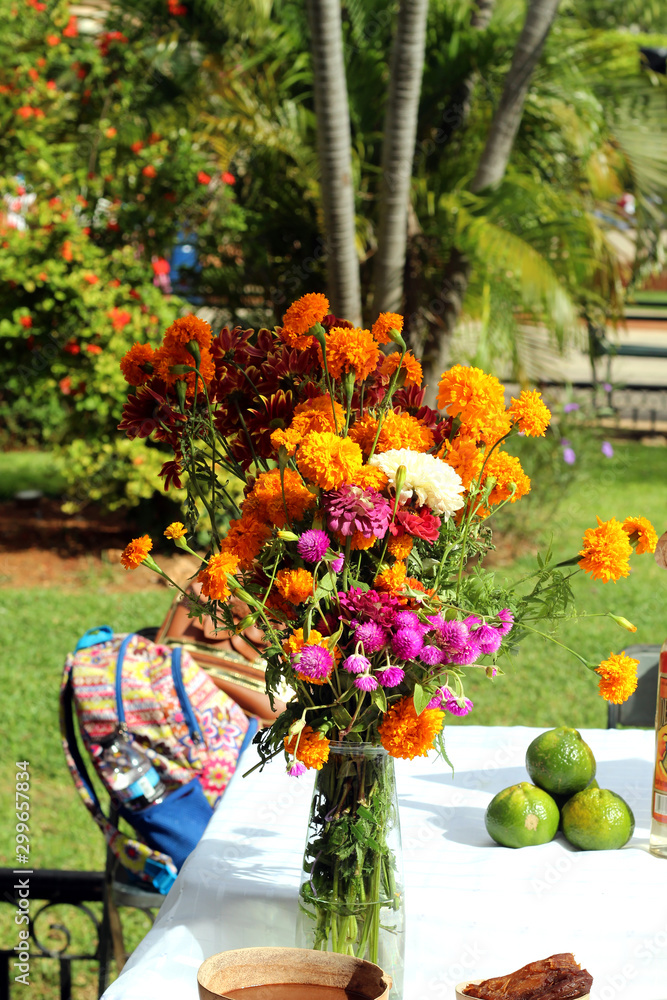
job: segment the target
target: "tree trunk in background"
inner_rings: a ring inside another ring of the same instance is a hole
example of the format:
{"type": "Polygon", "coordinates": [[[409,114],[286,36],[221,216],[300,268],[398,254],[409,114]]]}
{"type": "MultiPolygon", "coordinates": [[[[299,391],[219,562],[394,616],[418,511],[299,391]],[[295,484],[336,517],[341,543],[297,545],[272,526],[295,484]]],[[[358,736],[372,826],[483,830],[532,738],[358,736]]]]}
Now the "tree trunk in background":
{"type": "MultiPolygon", "coordinates": [[[[438,132],[436,141],[441,148],[448,144],[455,132],[466,124],[470,113],[472,97],[478,74],[475,69],[469,75],[462,80],[454,92],[442,116],[442,124],[438,132]]],[[[472,11],[470,23],[471,28],[480,31],[485,29],[490,22],[495,4],[495,0],[477,0],[472,11]]]]}
{"type": "Polygon", "coordinates": [[[499,184],[505,173],[522,116],[526,97],[533,73],[541,55],[544,44],[556,15],[560,0],[530,0],[523,28],[517,43],[500,102],[493,118],[487,141],[470,188],[474,193],[499,184]]]}
{"type": "Polygon", "coordinates": [[[428,0],[401,0],[391,56],[389,89],[385,117],[382,158],[382,183],[377,251],[375,255],[373,311],[374,316],[383,311],[395,312],[401,309],[406,255],[408,210],[417,127],[419,102],[423,72],[428,0]]]}
{"type": "Polygon", "coordinates": [[[332,311],[339,317],[348,319],[356,325],[361,325],[361,303],[359,261],[356,246],[355,208],[351,153],[350,123],[343,50],[340,0],[307,0],[313,64],[314,91],[318,138],[318,149],[321,177],[320,181],[327,253],[328,291],[332,311]]]}
{"type": "MultiPolygon", "coordinates": [[[[561,0],[530,0],[523,28],[518,40],[499,104],[493,118],[485,146],[470,188],[474,193],[499,184],[505,174],[521,119],[530,82],[561,0]]],[[[437,395],[437,384],[447,359],[450,341],[462,309],[470,274],[470,264],[463,254],[454,247],[445,270],[441,298],[442,326],[431,328],[423,347],[423,359],[424,381],[427,386],[425,403],[433,406],[437,395]]]]}

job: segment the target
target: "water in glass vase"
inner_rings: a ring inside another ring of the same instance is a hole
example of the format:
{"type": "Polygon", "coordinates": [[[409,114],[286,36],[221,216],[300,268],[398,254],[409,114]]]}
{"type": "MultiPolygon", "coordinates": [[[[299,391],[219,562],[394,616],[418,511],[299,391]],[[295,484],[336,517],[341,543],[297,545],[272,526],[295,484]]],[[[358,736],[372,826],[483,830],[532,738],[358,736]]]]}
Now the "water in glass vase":
{"type": "Polygon", "coordinates": [[[331,742],[328,760],[316,776],[301,878],[297,946],[341,953],[364,959],[379,966],[393,978],[390,1000],[401,1000],[404,951],[404,899],[400,829],[393,760],[382,747],[359,743],[331,742]]]}

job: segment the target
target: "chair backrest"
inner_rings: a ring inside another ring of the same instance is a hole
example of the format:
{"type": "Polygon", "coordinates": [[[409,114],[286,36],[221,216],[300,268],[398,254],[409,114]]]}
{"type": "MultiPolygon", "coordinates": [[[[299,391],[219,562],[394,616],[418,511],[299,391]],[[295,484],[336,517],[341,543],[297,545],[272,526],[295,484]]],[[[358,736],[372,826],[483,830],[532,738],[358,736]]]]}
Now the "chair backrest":
{"type": "Polygon", "coordinates": [[[623,705],[608,704],[608,729],[620,726],[654,728],[655,722],[660,645],[637,644],[625,648],[624,653],[633,658],[639,660],[637,689],[623,705]]]}

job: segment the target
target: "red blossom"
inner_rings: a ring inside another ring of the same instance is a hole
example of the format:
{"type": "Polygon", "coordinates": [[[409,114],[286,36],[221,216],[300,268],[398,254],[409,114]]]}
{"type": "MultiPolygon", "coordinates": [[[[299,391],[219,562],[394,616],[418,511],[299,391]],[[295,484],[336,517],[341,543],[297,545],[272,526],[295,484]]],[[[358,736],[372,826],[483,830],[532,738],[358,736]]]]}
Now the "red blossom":
{"type": "Polygon", "coordinates": [[[121,310],[114,306],[107,314],[112,321],[112,325],[115,330],[122,330],[131,320],[131,314],[125,310],[121,310]]]}
{"type": "Polygon", "coordinates": [[[92,273],[84,275],[84,280],[90,284],[90,285],[94,285],[98,283],[99,279],[97,275],[92,273]]]}
{"type": "Polygon", "coordinates": [[[74,14],[69,17],[68,25],[63,29],[63,36],[70,38],[76,38],[78,35],[78,29],[77,18],[74,14]]]}
{"type": "Polygon", "coordinates": [[[142,169],[142,173],[144,177],[151,179],[157,176],[157,170],[153,164],[149,164],[142,169]]]}
{"type": "Polygon", "coordinates": [[[86,351],[91,354],[96,355],[102,353],[102,349],[99,345],[93,344],[87,344],[86,347],[86,351]]]}
{"type": "Polygon", "coordinates": [[[208,185],[211,181],[211,176],[204,171],[200,170],[197,175],[197,182],[203,185],[208,185]]]}
{"type": "Polygon", "coordinates": [[[156,276],[166,275],[170,273],[171,266],[168,259],[159,257],[161,258],[155,258],[152,262],[152,267],[153,271],[156,276]]]}
{"type": "Polygon", "coordinates": [[[131,144],[130,148],[133,153],[137,154],[144,148],[144,144],[142,140],[137,140],[131,144]]]}
{"type": "Polygon", "coordinates": [[[64,345],[63,350],[71,355],[75,355],[79,354],[81,349],[77,342],[72,338],[64,345]]]}
{"type": "Polygon", "coordinates": [[[22,326],[27,329],[31,328],[33,325],[33,321],[31,316],[27,315],[28,316],[22,316],[19,321],[22,326]]]}
{"type": "Polygon", "coordinates": [[[179,489],[183,488],[181,478],[182,469],[179,461],[180,455],[177,455],[175,460],[165,462],[160,470],[159,477],[164,478],[164,488],[167,492],[172,485],[179,489]]]}
{"type": "Polygon", "coordinates": [[[60,37],[54,34],[50,34],[46,36],[47,44],[52,47],[58,45],[60,41],[60,37]]]}
{"type": "Polygon", "coordinates": [[[438,539],[441,519],[431,513],[427,507],[422,507],[415,511],[409,511],[404,508],[397,511],[395,522],[389,526],[392,534],[399,537],[405,533],[433,543],[438,539]]]}
{"type": "Polygon", "coordinates": [[[235,176],[229,171],[226,171],[221,174],[221,179],[224,184],[231,186],[235,184],[236,180],[235,176]]]}

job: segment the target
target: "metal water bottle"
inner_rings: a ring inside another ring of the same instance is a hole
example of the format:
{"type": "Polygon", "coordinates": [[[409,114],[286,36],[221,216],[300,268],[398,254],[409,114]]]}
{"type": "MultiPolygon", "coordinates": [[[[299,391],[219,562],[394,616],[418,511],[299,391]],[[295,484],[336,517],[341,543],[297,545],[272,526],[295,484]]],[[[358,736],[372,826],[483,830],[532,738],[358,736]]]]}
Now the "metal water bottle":
{"type": "Polygon", "coordinates": [[[113,795],[125,808],[135,811],[158,803],[165,797],[166,789],[157,771],[145,753],[132,742],[124,733],[116,732],[99,740],[102,751],[98,759],[98,767],[101,775],[106,782],[113,795]]]}

